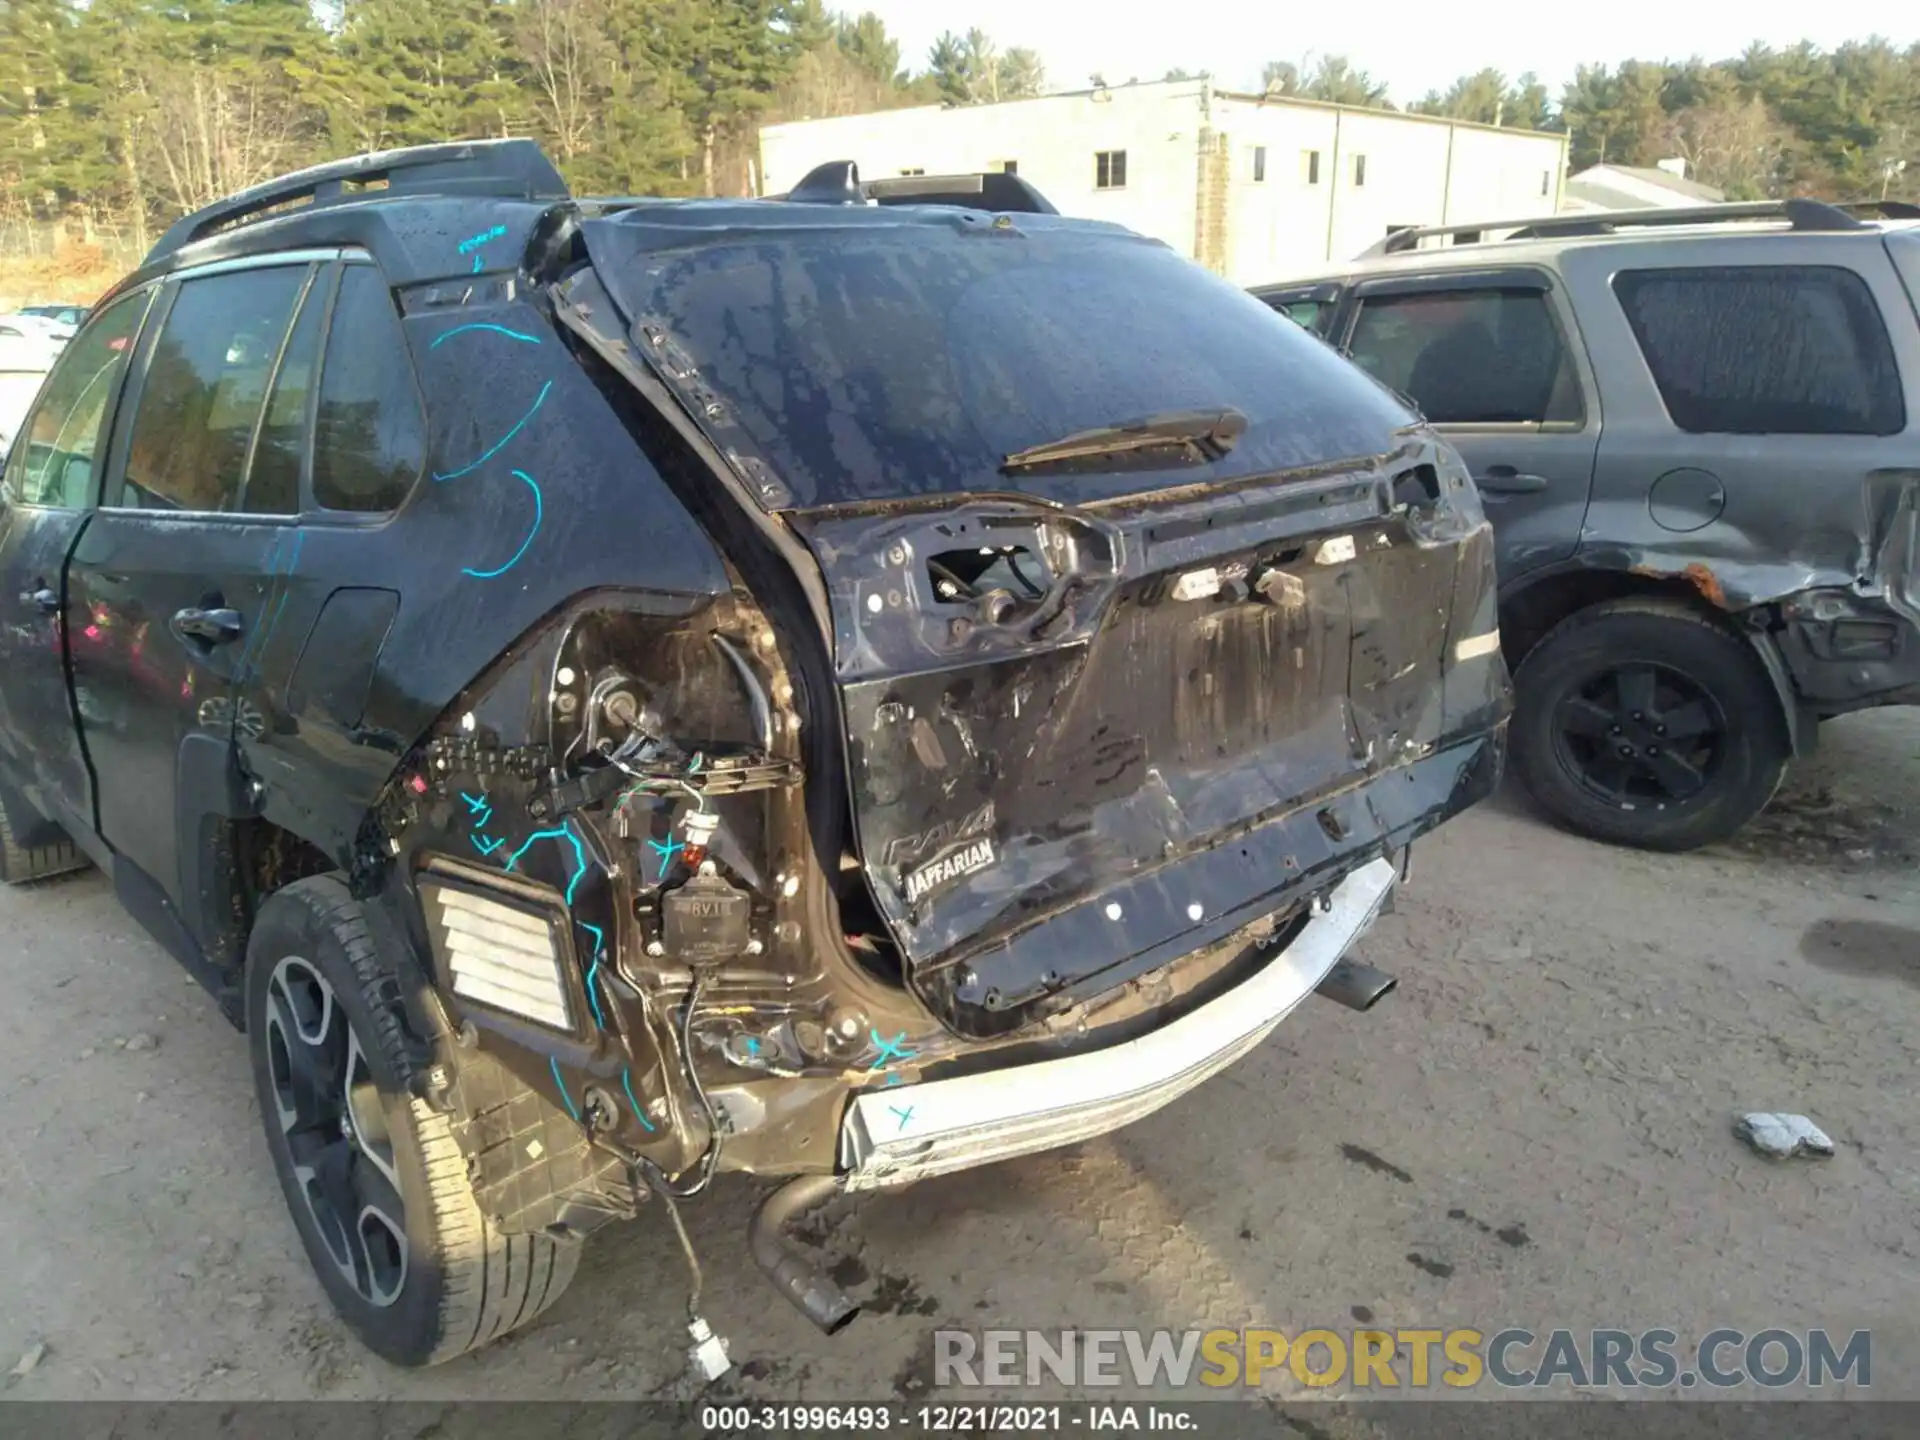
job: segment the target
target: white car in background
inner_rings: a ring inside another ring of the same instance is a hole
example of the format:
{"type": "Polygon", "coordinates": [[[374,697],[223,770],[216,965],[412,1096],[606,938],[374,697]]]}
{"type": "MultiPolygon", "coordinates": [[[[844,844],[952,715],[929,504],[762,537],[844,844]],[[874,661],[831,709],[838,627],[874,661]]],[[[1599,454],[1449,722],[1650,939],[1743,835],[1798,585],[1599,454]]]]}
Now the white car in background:
{"type": "Polygon", "coordinates": [[[61,303],[22,306],[18,314],[41,318],[63,329],[70,338],[89,315],[89,306],[61,303]]]}
{"type": "Polygon", "coordinates": [[[78,323],[61,317],[61,313],[69,307],[48,306],[44,307],[26,307],[12,313],[0,314],[0,326],[40,335],[57,346],[62,346],[77,333],[78,323]]]}
{"type": "Polygon", "coordinates": [[[49,335],[43,325],[30,323],[34,317],[0,316],[0,458],[9,450],[14,436],[41,384],[66,342],[49,335]]]}

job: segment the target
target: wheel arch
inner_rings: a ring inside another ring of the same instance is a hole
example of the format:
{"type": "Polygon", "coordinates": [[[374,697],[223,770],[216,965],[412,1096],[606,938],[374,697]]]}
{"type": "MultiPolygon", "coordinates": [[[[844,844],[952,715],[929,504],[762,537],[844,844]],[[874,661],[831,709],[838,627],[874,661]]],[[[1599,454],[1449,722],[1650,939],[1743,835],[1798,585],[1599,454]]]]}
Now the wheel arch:
{"type": "Polygon", "coordinates": [[[1717,573],[1700,561],[1667,570],[1643,563],[1629,563],[1625,557],[1583,556],[1572,563],[1528,574],[1500,592],[1501,646],[1510,668],[1516,671],[1539,642],[1573,614],[1611,601],[1635,599],[1665,600],[1715,622],[1745,642],[1769,680],[1794,754],[1802,758],[1814,752],[1818,726],[1802,702],[1778,643],[1764,625],[1743,622],[1753,615],[1764,615],[1764,608],[1737,608],[1717,573]]]}

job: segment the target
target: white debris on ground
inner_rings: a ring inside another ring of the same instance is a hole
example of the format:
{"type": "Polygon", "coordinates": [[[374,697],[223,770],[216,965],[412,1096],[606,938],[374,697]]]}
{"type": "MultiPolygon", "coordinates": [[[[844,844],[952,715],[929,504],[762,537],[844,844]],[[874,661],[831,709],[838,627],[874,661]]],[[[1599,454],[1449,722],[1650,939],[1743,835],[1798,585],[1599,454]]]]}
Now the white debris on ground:
{"type": "Polygon", "coordinates": [[[1788,1158],[1798,1155],[1825,1158],[1834,1155],[1834,1142],[1805,1115],[1782,1113],[1754,1112],[1739,1116],[1734,1125],[1735,1134],[1746,1141],[1758,1152],[1776,1158],[1788,1158]]]}

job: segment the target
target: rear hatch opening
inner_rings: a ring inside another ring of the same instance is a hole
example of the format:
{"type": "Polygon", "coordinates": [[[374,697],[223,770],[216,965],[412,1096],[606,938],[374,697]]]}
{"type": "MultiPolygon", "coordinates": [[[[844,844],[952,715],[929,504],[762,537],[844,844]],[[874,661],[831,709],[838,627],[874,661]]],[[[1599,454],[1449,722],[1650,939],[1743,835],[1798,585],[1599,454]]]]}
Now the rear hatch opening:
{"type": "MultiPolygon", "coordinates": [[[[1087,222],[918,209],[808,211],[721,203],[661,220],[640,210],[582,224],[593,272],[621,313],[565,317],[602,349],[637,357],[677,399],[742,504],[799,539],[825,593],[824,645],[845,743],[847,825],[840,928],[863,966],[901,978],[959,1034],[996,1035],[1210,943],[1363,863],[1416,822],[1416,812],[1359,787],[1497,719],[1485,672],[1449,706],[1450,646],[1492,624],[1492,569],[1483,516],[1458,459],[1393,398],[1282,317],[1154,242],[1087,222]]],[[[1453,782],[1436,775],[1418,794],[1437,814],[1453,782]]]]}

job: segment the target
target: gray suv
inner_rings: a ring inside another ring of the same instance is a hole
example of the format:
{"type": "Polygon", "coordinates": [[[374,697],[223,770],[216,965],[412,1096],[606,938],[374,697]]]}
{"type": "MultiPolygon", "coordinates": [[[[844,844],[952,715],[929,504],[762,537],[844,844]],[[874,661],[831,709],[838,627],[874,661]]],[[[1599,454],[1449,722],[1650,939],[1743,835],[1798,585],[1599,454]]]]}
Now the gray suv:
{"type": "Polygon", "coordinates": [[[1765,807],[1791,758],[1811,753],[1820,720],[1873,706],[1920,702],[1920,411],[1920,210],[1892,204],[1843,208],[1795,200],[1396,232],[1335,274],[1254,290],[1419,408],[1469,462],[1496,529],[1503,647],[1517,678],[1513,765],[1539,803],[1568,827],[1600,839],[1663,850],[1685,850],[1727,837],[1765,807]]]}

